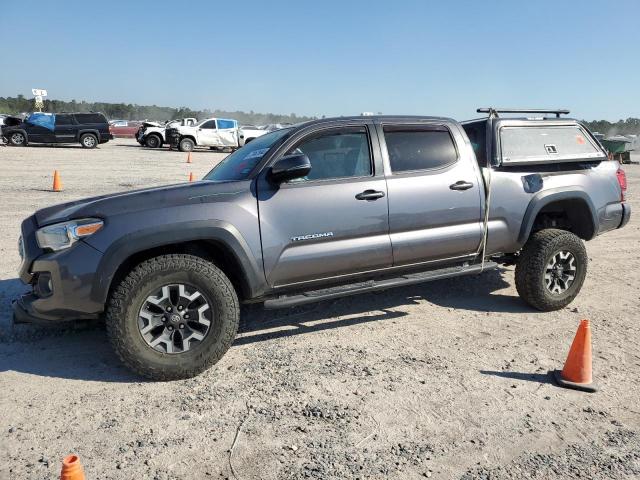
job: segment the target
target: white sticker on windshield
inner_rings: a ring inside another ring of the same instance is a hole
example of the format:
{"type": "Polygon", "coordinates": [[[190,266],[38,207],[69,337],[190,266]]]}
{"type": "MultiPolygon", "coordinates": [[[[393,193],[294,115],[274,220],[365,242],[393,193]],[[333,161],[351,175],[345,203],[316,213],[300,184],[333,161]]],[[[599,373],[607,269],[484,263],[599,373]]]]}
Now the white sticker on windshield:
{"type": "Polygon", "coordinates": [[[244,159],[247,160],[252,158],[261,157],[270,149],[266,148],[262,148],[264,149],[259,149],[249,153],[244,159]]]}

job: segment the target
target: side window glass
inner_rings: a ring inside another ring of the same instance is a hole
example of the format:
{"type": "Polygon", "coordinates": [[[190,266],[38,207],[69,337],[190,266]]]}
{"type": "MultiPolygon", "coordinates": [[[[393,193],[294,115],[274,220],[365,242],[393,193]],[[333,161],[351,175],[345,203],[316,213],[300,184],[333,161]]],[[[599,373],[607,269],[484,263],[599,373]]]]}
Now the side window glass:
{"type": "Polygon", "coordinates": [[[578,125],[560,126],[541,126],[507,127],[500,128],[500,136],[502,156],[502,163],[506,164],[511,163],[541,162],[603,157],[602,153],[596,144],[591,141],[589,136],[578,125]]]}
{"type": "Polygon", "coordinates": [[[235,128],[235,122],[232,120],[220,120],[220,118],[217,122],[219,130],[220,129],[231,129],[235,128]]]}
{"type": "Polygon", "coordinates": [[[306,154],[311,163],[311,170],[308,176],[294,181],[308,181],[334,179],[341,178],[370,176],[372,172],[371,155],[367,130],[363,127],[357,127],[330,131],[305,139],[289,150],[286,155],[301,153],[306,154]]]}
{"type": "Polygon", "coordinates": [[[107,123],[106,118],[100,114],[89,113],[87,114],[75,114],[76,121],[80,124],[94,124],[107,123]]]}
{"type": "Polygon", "coordinates": [[[457,152],[450,133],[443,127],[401,126],[384,126],[383,129],[387,146],[391,170],[395,173],[439,168],[454,163],[457,159],[457,152]]]}
{"type": "Polygon", "coordinates": [[[216,122],[215,120],[211,120],[206,122],[199,128],[204,129],[216,129],[216,122]]]}
{"type": "Polygon", "coordinates": [[[74,123],[70,115],[56,115],[55,120],[55,122],[56,126],[71,125],[75,124],[74,123]]]}

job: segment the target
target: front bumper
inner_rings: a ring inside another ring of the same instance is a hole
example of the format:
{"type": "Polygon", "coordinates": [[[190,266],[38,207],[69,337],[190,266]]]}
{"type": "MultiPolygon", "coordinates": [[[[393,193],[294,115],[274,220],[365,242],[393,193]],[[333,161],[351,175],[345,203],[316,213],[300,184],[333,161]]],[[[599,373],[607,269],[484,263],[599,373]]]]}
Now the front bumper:
{"type": "Polygon", "coordinates": [[[105,306],[93,296],[96,276],[102,256],[100,252],[83,241],[79,241],[69,249],[48,253],[40,249],[35,241],[35,220],[30,216],[23,224],[22,233],[24,241],[24,257],[20,270],[20,278],[26,284],[30,284],[34,287],[32,291],[20,297],[14,304],[14,317],[16,321],[44,323],[69,320],[98,318],[105,306]],[[43,296],[37,287],[38,277],[47,273],[51,281],[52,289],[43,296]]]}

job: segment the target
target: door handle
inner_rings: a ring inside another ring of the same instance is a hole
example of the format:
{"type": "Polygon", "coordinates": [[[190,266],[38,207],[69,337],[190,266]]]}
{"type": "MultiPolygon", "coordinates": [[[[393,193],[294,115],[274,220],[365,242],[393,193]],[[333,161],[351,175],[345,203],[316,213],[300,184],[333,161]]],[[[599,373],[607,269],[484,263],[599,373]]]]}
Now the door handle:
{"type": "Polygon", "coordinates": [[[369,189],[356,195],[355,198],[358,200],[375,200],[381,198],[385,196],[385,193],[381,191],[377,191],[369,189]]]}
{"type": "Polygon", "coordinates": [[[469,189],[473,187],[473,183],[460,180],[449,186],[450,190],[465,190],[469,189]]]}

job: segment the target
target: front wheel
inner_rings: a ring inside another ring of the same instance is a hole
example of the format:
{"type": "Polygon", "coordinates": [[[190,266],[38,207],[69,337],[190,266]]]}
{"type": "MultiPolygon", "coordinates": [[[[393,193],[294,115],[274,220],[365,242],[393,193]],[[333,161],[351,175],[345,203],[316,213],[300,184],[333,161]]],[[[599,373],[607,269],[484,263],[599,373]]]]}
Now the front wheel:
{"type": "Polygon", "coordinates": [[[162,142],[158,135],[150,135],[143,141],[145,142],[145,146],[149,148],[157,148],[161,146],[162,142]]]}
{"type": "Polygon", "coordinates": [[[217,362],[231,346],[238,328],[240,308],[236,292],[226,275],[213,264],[197,256],[178,254],[156,257],[139,264],[116,287],[109,301],[106,316],[106,324],[110,342],[123,363],[141,375],[154,380],[171,380],[189,378],[202,372],[217,362]]]}
{"type": "Polygon", "coordinates": [[[584,282],[587,270],[588,258],[584,244],[581,239],[571,232],[555,229],[544,229],[533,234],[523,248],[517,263],[515,271],[516,288],[521,298],[537,309],[543,311],[559,310],[570,304],[578,294],[584,282]]]}
{"type": "Polygon", "coordinates": [[[26,140],[25,135],[19,132],[16,132],[9,135],[9,143],[14,146],[22,146],[26,145],[26,140]]]}
{"type": "Polygon", "coordinates": [[[178,149],[182,152],[190,152],[194,150],[195,144],[192,139],[186,138],[185,138],[179,141],[178,149]]]}

